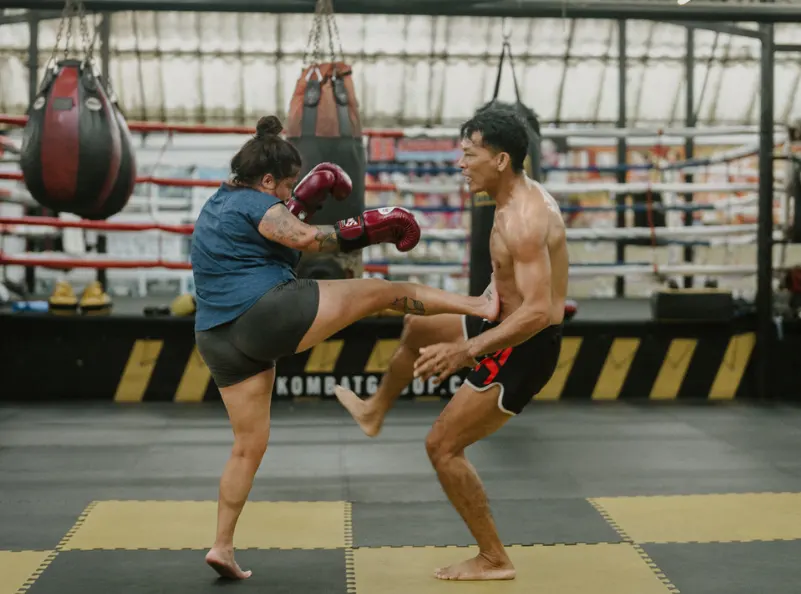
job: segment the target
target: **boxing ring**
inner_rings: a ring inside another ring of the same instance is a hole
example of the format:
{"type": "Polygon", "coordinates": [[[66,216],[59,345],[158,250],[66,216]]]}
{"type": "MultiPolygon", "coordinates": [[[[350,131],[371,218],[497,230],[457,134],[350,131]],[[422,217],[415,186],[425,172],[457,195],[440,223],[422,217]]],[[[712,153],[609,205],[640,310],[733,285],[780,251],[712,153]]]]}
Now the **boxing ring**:
{"type": "MultiPolygon", "coordinates": [[[[570,297],[579,303],[578,313],[569,323],[557,373],[537,399],[617,400],[730,399],[755,397],[753,374],[755,331],[752,301],[755,296],[757,212],[754,130],[741,127],[706,130],[542,130],[544,184],[560,203],[567,221],[570,258],[570,297]],[[691,277],[700,292],[730,291],[729,316],[665,321],[658,318],[651,294],[682,284],[691,277]],[[614,140],[630,136],[630,160],[625,166],[615,163],[614,140]],[[681,159],[681,144],[692,135],[701,158],[681,159]],[[627,298],[615,298],[615,280],[625,279],[627,298]],[[615,262],[615,250],[623,243],[625,262],[615,262]],[[609,179],[622,171],[629,178],[623,184],[609,179]],[[620,212],[627,216],[626,227],[615,226],[620,212]]],[[[140,165],[136,189],[124,210],[107,221],[88,221],[67,213],[54,217],[25,215],[36,204],[26,192],[13,157],[13,134],[0,171],[0,265],[17,285],[27,282],[33,296],[6,310],[0,318],[3,334],[29,336],[24,344],[7,345],[4,355],[31,386],[29,398],[196,402],[219,397],[193,345],[189,246],[194,220],[204,201],[226,176],[225,162],[250,129],[131,123],[140,165]],[[100,315],[44,315],[35,312],[53,290],[65,282],[78,293],[100,278],[112,305],[100,315]],[[47,350],[53,375],[32,374],[30,366],[47,350]],[[72,336],[69,353],[52,349],[62,331],[72,336]],[[108,346],[97,353],[98,341],[108,346]]],[[[471,202],[455,163],[459,155],[457,130],[435,129],[366,130],[365,208],[396,205],[411,209],[421,223],[424,237],[416,249],[404,255],[388,245],[371,246],[363,252],[363,275],[408,280],[468,293],[471,202]]],[[[402,321],[397,315],[382,315],[359,323],[308,352],[286,360],[279,368],[275,398],[330,398],[336,382],[372,393],[398,342],[402,321]]],[[[774,240],[784,239],[794,208],[779,170],[774,190],[774,240]]],[[[411,398],[448,398],[462,382],[456,375],[444,387],[414,383],[405,394],[411,398]]],[[[778,354],[775,386],[780,390],[792,385],[793,362],[787,348],[778,354]]],[[[777,279],[801,253],[792,243],[773,260],[777,279]]],[[[782,339],[792,345],[798,333],[792,323],[781,324],[782,339]]],[[[791,151],[791,143],[777,132],[777,151],[791,151]]],[[[0,117],[0,123],[22,125],[22,118],[0,117]]]]}

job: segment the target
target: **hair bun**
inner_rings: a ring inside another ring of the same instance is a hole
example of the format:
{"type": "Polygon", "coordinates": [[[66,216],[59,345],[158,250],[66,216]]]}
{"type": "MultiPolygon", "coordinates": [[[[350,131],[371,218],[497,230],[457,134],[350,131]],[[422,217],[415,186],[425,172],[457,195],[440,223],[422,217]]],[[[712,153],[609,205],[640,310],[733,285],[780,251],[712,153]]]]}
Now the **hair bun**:
{"type": "Polygon", "coordinates": [[[269,135],[278,135],[283,131],[283,126],[280,120],[274,115],[262,117],[259,119],[256,130],[256,138],[263,138],[269,135]]]}

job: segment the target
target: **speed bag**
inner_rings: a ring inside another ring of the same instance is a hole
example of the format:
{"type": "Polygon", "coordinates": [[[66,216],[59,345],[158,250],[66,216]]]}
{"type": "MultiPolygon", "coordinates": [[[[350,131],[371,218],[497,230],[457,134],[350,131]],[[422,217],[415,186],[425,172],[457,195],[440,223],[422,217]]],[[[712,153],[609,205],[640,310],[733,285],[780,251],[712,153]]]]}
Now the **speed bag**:
{"type": "Polygon", "coordinates": [[[122,149],[121,134],[115,111],[104,90],[89,66],[78,60],[65,60],[57,63],[56,68],[48,73],[39,92],[29,110],[27,123],[24,129],[20,163],[25,183],[33,198],[43,206],[57,211],[77,214],[102,209],[114,189],[120,166],[122,149]]]}
{"type": "Polygon", "coordinates": [[[343,137],[360,138],[362,134],[361,120],[350,65],[340,62],[311,65],[302,71],[291,99],[285,129],[288,137],[343,137]]]}
{"type": "Polygon", "coordinates": [[[84,218],[92,220],[105,220],[122,211],[127,204],[135,188],[137,172],[136,161],[131,135],[126,121],[118,106],[114,103],[113,107],[116,115],[117,123],[119,127],[121,144],[121,156],[118,174],[111,192],[102,206],[92,211],[81,213],[84,218]]]}

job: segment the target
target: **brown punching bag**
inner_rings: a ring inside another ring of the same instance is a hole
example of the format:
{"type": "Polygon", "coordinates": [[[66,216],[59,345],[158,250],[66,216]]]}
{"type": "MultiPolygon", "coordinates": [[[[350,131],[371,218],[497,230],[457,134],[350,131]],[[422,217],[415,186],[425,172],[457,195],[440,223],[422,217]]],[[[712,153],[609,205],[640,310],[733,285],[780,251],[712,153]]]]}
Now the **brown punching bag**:
{"type": "MultiPolygon", "coordinates": [[[[300,74],[290,104],[285,129],[287,138],[300,152],[303,162],[301,177],[321,162],[332,162],[343,168],[352,180],[353,190],[349,198],[341,202],[330,200],[314,215],[313,224],[332,224],[339,220],[360,215],[364,210],[365,176],[365,150],[363,142],[361,121],[351,67],[334,55],[334,40],[339,41],[330,4],[323,0],[319,0],[309,44],[314,59],[300,74]],[[324,55],[319,45],[324,23],[327,27],[330,40],[331,61],[323,61],[324,55]]],[[[322,278],[360,277],[362,273],[361,251],[346,255],[330,256],[304,256],[298,270],[299,276],[322,278]]]]}

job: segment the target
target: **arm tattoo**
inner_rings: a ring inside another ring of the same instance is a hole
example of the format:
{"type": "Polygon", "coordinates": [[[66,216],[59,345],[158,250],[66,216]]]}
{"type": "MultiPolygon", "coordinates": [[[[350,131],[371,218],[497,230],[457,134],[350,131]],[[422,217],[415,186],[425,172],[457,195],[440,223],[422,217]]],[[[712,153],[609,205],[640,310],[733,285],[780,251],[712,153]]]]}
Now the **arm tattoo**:
{"type": "Polygon", "coordinates": [[[394,300],[391,305],[392,308],[403,312],[403,313],[419,315],[425,315],[425,308],[423,302],[409,297],[401,297],[394,300]]]}
{"type": "Polygon", "coordinates": [[[297,219],[285,208],[274,207],[269,209],[263,217],[259,227],[260,232],[269,239],[276,242],[290,247],[323,253],[335,253],[339,251],[339,243],[333,226],[310,226],[297,219]]]}
{"type": "Polygon", "coordinates": [[[303,226],[287,209],[273,207],[266,212],[261,222],[261,226],[271,240],[284,244],[295,244],[302,240],[303,234],[303,226]]]}
{"type": "Polygon", "coordinates": [[[318,226],[315,235],[315,239],[317,250],[322,253],[334,253],[339,251],[339,244],[333,226],[318,226]]]}

